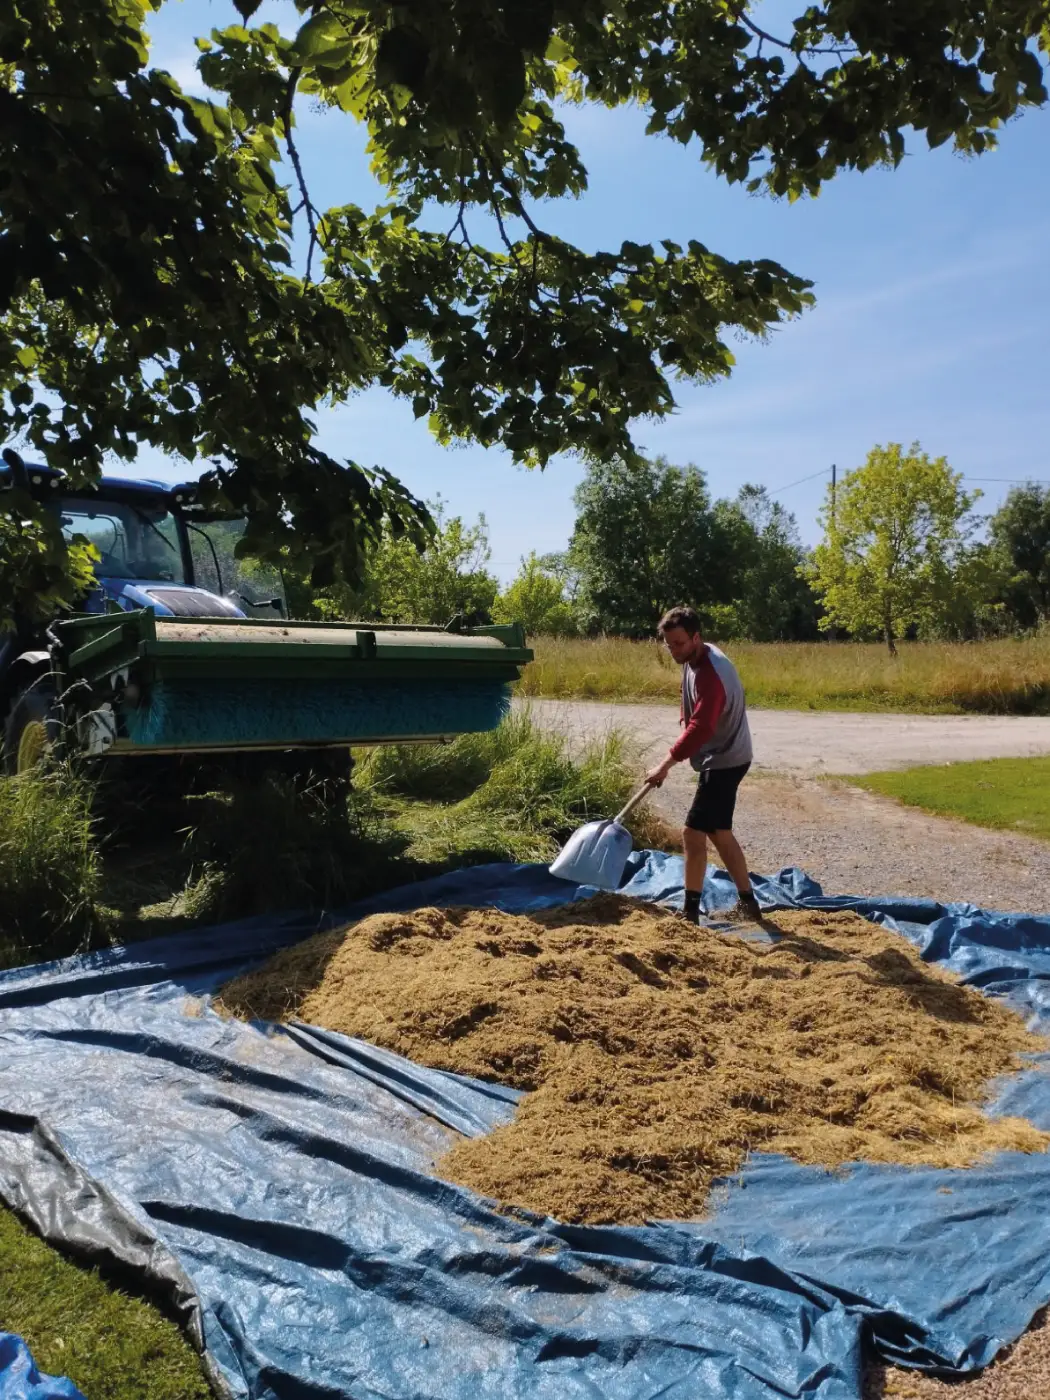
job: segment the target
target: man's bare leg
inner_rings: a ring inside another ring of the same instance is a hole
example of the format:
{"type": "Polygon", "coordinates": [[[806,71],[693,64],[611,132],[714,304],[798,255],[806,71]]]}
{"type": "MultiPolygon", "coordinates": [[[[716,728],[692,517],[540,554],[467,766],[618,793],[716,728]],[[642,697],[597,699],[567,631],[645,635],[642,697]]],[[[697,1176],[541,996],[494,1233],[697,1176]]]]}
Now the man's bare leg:
{"type": "Polygon", "coordinates": [[[748,912],[757,916],[758,910],[757,901],[752,889],[746,858],[739,843],[731,830],[718,830],[709,835],[726,869],[736,886],[741,904],[748,912]]]}
{"type": "Polygon", "coordinates": [[[707,864],[707,835],[686,826],[682,832],[685,871],[684,876],[685,893],[684,910],[686,917],[695,920],[702,911],[702,893],[707,864]]]}
{"type": "Polygon", "coordinates": [[[710,838],[726,869],[740,893],[750,892],[751,886],[746,858],[739,843],[731,830],[720,830],[712,833],[710,838]]]}

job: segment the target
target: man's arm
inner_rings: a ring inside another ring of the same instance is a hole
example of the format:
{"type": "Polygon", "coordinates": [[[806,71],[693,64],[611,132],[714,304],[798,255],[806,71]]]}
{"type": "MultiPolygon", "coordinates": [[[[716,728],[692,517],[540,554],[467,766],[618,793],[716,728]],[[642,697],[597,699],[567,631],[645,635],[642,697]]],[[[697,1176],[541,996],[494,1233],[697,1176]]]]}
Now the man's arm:
{"type": "Polygon", "coordinates": [[[692,757],[711,739],[726,703],[726,694],[723,684],[712,666],[708,665],[697,674],[696,702],[689,720],[680,736],[672,746],[663,762],[649,771],[645,781],[652,786],[660,786],[673,766],[692,757]]]}

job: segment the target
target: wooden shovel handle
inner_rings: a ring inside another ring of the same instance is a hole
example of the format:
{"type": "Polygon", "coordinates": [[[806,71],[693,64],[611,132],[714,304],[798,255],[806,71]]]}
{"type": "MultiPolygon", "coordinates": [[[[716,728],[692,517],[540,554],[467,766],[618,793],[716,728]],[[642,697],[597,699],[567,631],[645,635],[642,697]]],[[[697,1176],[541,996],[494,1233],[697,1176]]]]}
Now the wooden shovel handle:
{"type": "Polygon", "coordinates": [[[614,818],[614,822],[621,823],[626,816],[633,810],[650,791],[651,785],[647,782],[631,797],[623,808],[614,818]]]}

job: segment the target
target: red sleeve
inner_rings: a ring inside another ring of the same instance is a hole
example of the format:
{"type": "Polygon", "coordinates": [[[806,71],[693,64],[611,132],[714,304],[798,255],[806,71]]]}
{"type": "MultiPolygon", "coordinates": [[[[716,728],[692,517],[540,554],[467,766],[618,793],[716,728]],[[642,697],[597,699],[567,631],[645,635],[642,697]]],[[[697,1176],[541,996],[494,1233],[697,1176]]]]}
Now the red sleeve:
{"type": "Polygon", "coordinates": [[[690,759],[712,737],[718,720],[725,706],[726,694],[724,687],[709,659],[695,673],[696,702],[688,723],[680,736],[670,749],[670,756],[675,762],[690,759]]]}

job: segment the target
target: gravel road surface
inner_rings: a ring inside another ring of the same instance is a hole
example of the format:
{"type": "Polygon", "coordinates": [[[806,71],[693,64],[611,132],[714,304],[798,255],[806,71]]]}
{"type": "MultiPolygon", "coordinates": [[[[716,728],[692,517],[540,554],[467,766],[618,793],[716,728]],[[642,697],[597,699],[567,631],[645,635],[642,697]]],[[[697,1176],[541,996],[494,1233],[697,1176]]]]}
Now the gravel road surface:
{"type": "MultiPolygon", "coordinates": [[[[1050,753],[1050,718],[904,716],[751,710],[756,765],[740,790],[736,828],[753,871],[774,872],[787,865],[801,865],[831,893],[924,895],[944,901],[969,900],[984,907],[1050,914],[1050,844],[1007,832],[995,832],[914,810],[841,782],[819,781],[819,774],[847,774],[955,760],[1050,753]]],[[[675,706],[533,700],[530,710],[539,724],[565,734],[574,746],[616,728],[637,745],[642,761],[655,761],[678,730],[675,706]]],[[[687,809],[694,777],[687,765],[676,767],[653,801],[658,813],[677,825],[687,809]]]]}

